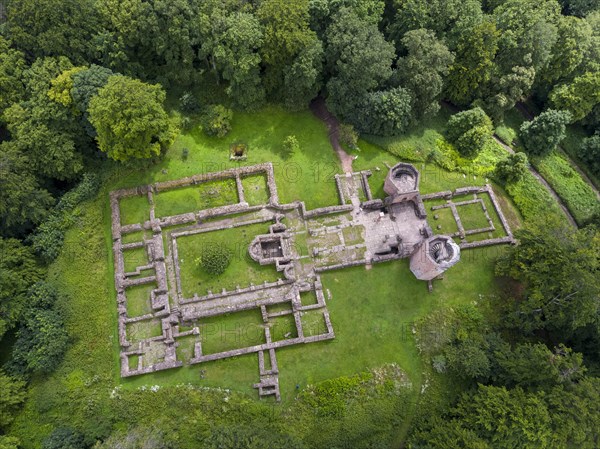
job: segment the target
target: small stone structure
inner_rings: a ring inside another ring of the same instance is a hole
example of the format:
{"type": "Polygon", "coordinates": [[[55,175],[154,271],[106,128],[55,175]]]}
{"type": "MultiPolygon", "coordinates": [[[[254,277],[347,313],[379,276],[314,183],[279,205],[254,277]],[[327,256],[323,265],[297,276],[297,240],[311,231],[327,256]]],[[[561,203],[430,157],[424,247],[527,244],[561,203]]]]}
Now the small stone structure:
{"type": "Polygon", "coordinates": [[[490,186],[469,188],[421,196],[419,192],[419,172],[410,164],[400,163],[390,169],[383,188],[388,195],[385,199],[373,198],[369,184],[370,170],[334,176],[340,204],[307,211],[303,201],[280,205],[272,163],[265,163],[111,192],[112,233],[121,353],[121,376],[126,377],[192,364],[196,364],[248,354],[258,354],[259,382],[254,385],[260,396],[271,396],[280,399],[276,350],[282,347],[330,340],[335,338],[319,273],[326,271],[410,257],[410,268],[418,279],[430,281],[459,261],[460,249],[515,241],[490,186]],[[264,223],[266,233],[254,237],[247,250],[251,263],[274,266],[277,279],[217,291],[184,292],[179,249],[193,236],[264,223]],[[265,343],[218,352],[205,351],[200,328],[205,319],[250,310],[260,311],[265,343]],[[230,204],[168,216],[157,216],[155,205],[157,196],[174,189],[192,188],[200,183],[233,179],[237,188],[237,202],[230,204]],[[436,209],[448,207],[454,212],[461,238],[472,231],[485,232],[494,227],[481,198],[453,203],[453,197],[468,195],[488,194],[506,232],[506,237],[455,244],[451,236],[435,235],[429,225],[423,200],[445,198],[447,202],[436,209]],[[456,207],[471,202],[481,204],[491,227],[478,230],[462,230],[456,207]],[[120,201],[130,196],[148,200],[148,219],[138,223],[122,223],[120,201]],[[251,175],[265,176],[268,199],[265,204],[251,206],[245,201],[244,178],[251,175]],[[132,294],[138,288],[147,288],[148,313],[130,317],[132,294]],[[275,339],[271,329],[281,316],[289,316],[294,328],[282,338],[275,339]],[[145,255],[143,263],[129,271],[125,269],[128,254],[141,249],[145,255]],[[303,318],[308,313],[322,317],[322,325],[317,332],[307,328],[303,318]],[[193,341],[187,356],[183,355],[183,341],[193,341]],[[307,294],[316,298],[314,303],[306,304],[300,299],[307,294]]]}

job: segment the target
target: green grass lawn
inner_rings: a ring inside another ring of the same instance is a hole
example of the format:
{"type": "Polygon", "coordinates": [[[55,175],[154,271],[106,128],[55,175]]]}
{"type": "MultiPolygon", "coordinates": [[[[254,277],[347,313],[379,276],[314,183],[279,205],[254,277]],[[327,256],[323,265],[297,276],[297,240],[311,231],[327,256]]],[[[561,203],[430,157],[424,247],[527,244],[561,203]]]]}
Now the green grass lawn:
{"type": "Polygon", "coordinates": [[[266,178],[266,175],[253,175],[242,178],[242,184],[244,191],[245,201],[251,206],[262,205],[267,204],[269,200],[269,196],[266,178]]]}
{"type": "Polygon", "coordinates": [[[247,288],[251,282],[257,285],[265,281],[273,282],[283,275],[279,274],[273,265],[262,266],[257,262],[251,259],[248,253],[248,247],[256,235],[268,233],[268,222],[223,230],[203,233],[177,238],[182,292],[185,298],[191,298],[195,292],[200,296],[207,294],[207,290],[211,290],[215,293],[219,292],[224,288],[228,290],[234,290],[238,285],[242,288],[247,288]],[[212,275],[203,270],[197,263],[197,259],[202,257],[203,249],[213,245],[217,245],[228,249],[232,256],[231,261],[225,272],[217,276],[212,275]]]}
{"type": "Polygon", "coordinates": [[[155,209],[155,213],[156,217],[164,217],[179,214],[187,213],[216,207],[229,205],[238,203],[238,195],[235,179],[225,179],[217,181],[207,182],[192,186],[160,192],[154,195],[155,209]]]}

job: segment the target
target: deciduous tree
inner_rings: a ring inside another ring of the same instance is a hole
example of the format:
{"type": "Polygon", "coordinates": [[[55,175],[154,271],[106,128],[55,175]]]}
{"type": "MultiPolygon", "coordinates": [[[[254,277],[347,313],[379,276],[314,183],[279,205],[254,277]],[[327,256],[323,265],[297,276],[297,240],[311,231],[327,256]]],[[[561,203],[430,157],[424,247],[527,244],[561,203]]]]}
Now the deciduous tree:
{"type": "Polygon", "coordinates": [[[119,161],[125,161],[135,159],[146,159],[160,155],[173,141],[175,134],[173,127],[163,107],[165,93],[159,85],[152,85],[121,75],[115,75],[110,77],[107,83],[90,102],[89,106],[90,122],[94,127],[97,133],[96,139],[100,150],[107,153],[110,158],[119,161]]]}
{"type": "Polygon", "coordinates": [[[566,135],[566,126],[571,120],[571,114],[566,111],[561,111],[549,109],[536,117],[531,121],[523,123],[520,129],[520,136],[528,153],[536,155],[541,155],[546,154],[554,150],[564,138],[566,135]]]}

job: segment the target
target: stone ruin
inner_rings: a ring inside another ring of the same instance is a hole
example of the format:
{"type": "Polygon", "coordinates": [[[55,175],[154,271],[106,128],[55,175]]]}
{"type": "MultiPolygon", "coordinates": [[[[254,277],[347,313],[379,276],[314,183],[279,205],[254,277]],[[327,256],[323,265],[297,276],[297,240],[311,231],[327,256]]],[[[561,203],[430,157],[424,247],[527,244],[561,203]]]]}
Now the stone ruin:
{"type": "Polygon", "coordinates": [[[272,163],[265,163],[111,192],[112,231],[121,354],[121,377],[127,377],[183,366],[256,353],[258,358],[259,382],[254,385],[260,396],[280,397],[276,352],[277,348],[334,339],[335,335],[327,307],[326,298],[319,274],[325,271],[410,257],[410,268],[417,278],[430,282],[460,260],[460,249],[515,242],[491,186],[466,188],[420,196],[419,173],[411,164],[400,163],[390,169],[384,185],[385,199],[373,198],[369,185],[370,171],[334,176],[340,204],[307,211],[304,202],[280,203],[272,163]],[[251,263],[273,266],[278,279],[216,291],[183,291],[180,250],[190,236],[264,223],[267,233],[255,236],[247,249],[251,263]],[[219,352],[205,351],[200,327],[203,320],[249,310],[258,310],[262,319],[265,343],[219,352]],[[157,216],[156,198],[164,192],[188,188],[219,180],[235,180],[238,202],[169,216],[157,216]],[[455,217],[459,231],[452,236],[435,235],[428,223],[424,200],[445,199],[446,203],[431,209],[450,208],[455,217]],[[464,230],[456,207],[473,203],[481,204],[490,226],[482,229],[464,230]],[[122,223],[120,201],[132,197],[142,198],[148,205],[147,219],[138,223],[122,223]],[[477,195],[488,195],[505,231],[505,237],[469,242],[464,241],[467,236],[496,229],[484,203],[477,195]],[[246,201],[244,179],[249,176],[264,176],[268,199],[265,204],[251,205],[246,201]],[[128,298],[135,286],[147,286],[150,290],[148,301],[151,310],[139,316],[131,316],[128,298]],[[281,317],[290,317],[295,328],[282,339],[275,339],[272,333],[273,325],[281,317]],[[146,261],[131,271],[125,271],[126,253],[142,249],[146,261]],[[318,332],[307,328],[304,317],[312,313],[319,314],[322,324],[318,332]],[[180,351],[183,339],[193,339],[192,354],[186,359],[180,351]],[[307,305],[300,300],[303,294],[313,295],[315,302],[307,305]],[[452,200],[465,195],[474,195],[473,199],[456,203],[452,200]],[[463,240],[458,244],[453,241],[454,236],[463,240]]]}

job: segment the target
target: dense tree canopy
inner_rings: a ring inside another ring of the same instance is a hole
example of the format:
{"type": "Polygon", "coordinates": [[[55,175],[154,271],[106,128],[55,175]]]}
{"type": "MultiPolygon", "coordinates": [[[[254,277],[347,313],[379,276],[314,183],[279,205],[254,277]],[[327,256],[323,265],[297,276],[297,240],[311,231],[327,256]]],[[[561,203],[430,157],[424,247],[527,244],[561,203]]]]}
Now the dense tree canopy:
{"type": "Polygon", "coordinates": [[[165,94],[159,85],[151,85],[120,75],[111,76],[107,83],[90,102],[89,108],[90,120],[97,133],[97,140],[100,150],[106,152],[110,158],[119,161],[124,161],[132,159],[145,159],[157,156],[172,142],[174,135],[172,125],[163,107],[165,94]]]}

